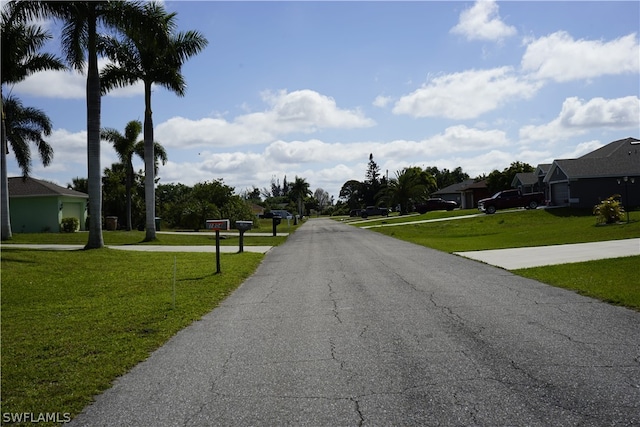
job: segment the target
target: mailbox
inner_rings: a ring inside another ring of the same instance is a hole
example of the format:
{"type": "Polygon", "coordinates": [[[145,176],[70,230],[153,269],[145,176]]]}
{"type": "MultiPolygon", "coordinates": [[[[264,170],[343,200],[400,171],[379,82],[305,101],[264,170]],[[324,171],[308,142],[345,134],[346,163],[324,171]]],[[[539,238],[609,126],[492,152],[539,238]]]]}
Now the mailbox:
{"type": "Polygon", "coordinates": [[[229,220],[227,219],[222,219],[220,220],[206,220],[206,229],[209,230],[229,230],[229,220]]]}
{"type": "Polygon", "coordinates": [[[244,232],[251,229],[253,225],[253,221],[236,221],[235,223],[235,227],[239,230],[240,234],[239,239],[239,253],[243,253],[243,244],[244,232]]]}
{"type": "Polygon", "coordinates": [[[241,232],[248,231],[246,230],[251,230],[253,225],[253,221],[236,221],[235,224],[236,228],[241,232]]]}
{"type": "Polygon", "coordinates": [[[273,236],[276,236],[277,233],[276,228],[281,222],[281,217],[276,215],[274,215],[272,219],[272,230],[273,236]]]}

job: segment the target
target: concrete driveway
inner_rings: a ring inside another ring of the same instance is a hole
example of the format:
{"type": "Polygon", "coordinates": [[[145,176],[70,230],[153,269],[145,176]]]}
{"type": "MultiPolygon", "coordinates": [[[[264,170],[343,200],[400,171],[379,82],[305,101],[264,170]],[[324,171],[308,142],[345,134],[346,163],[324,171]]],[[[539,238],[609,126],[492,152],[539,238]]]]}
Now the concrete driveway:
{"type": "Polygon", "coordinates": [[[455,254],[509,270],[550,265],[562,264],[621,257],[640,255],[640,238],[631,239],[548,246],[475,251],[457,252],[455,254]]]}

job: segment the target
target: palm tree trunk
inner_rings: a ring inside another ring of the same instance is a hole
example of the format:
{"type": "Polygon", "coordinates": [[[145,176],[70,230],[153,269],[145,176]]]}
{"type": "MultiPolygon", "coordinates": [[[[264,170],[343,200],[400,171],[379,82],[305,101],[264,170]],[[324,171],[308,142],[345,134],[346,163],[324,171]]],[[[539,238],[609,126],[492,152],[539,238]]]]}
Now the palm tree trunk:
{"type": "Polygon", "coordinates": [[[145,82],[145,102],[144,135],[144,152],[145,174],[145,200],[146,222],[146,232],[145,241],[151,241],[156,239],[155,214],[155,161],[153,137],[153,123],[151,105],[151,82],[145,82]]]}
{"type": "Polygon", "coordinates": [[[8,177],[6,167],[7,162],[6,159],[8,149],[6,137],[4,105],[2,108],[1,133],[1,144],[0,148],[1,152],[0,156],[1,158],[0,172],[1,188],[1,208],[0,212],[1,222],[1,241],[10,240],[12,237],[12,233],[11,229],[9,203],[8,182],[8,177]]]}
{"type": "Polygon", "coordinates": [[[101,106],[100,81],[97,64],[95,3],[89,2],[89,11],[94,13],[88,20],[89,27],[88,32],[88,69],[86,93],[87,99],[87,139],[88,173],[89,211],[90,217],[88,242],[84,249],[92,249],[104,247],[102,228],[102,190],[100,156],[100,122],[101,106]]]}
{"type": "Polygon", "coordinates": [[[132,230],[132,197],[131,193],[132,189],[133,169],[131,162],[131,157],[130,155],[126,167],[127,168],[126,175],[126,228],[127,232],[132,230]]]}

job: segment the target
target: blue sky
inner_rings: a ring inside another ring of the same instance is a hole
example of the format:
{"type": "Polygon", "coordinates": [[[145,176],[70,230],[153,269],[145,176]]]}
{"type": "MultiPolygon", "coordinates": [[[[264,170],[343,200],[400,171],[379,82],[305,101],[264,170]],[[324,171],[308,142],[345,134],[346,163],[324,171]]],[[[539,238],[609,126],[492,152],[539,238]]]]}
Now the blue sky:
{"type": "MultiPolygon", "coordinates": [[[[183,98],[157,86],[152,96],[155,137],[168,150],[169,162],[159,169],[160,182],[186,184],[221,179],[238,191],[269,187],[272,178],[292,180],[297,176],[305,178],[313,191],[321,187],[336,198],[343,183],[351,179],[364,180],[369,153],[390,178],[406,166],[462,167],[471,177],[508,167],[511,162],[547,163],[557,158],[574,158],[622,137],[640,137],[640,2],[413,1],[409,2],[240,2],[164,1],[167,10],[177,12],[178,30],[198,30],[210,41],[206,49],[185,64],[183,72],[189,88],[183,98]]],[[[20,98],[25,105],[43,109],[53,121],[54,133],[47,139],[56,151],[53,163],[45,169],[34,155],[32,176],[65,185],[74,177],[87,177],[86,140],[85,77],[73,72],[43,72],[5,90],[20,98]]],[[[142,86],[115,91],[103,98],[101,125],[123,131],[128,120],[143,119],[144,106],[142,86]]],[[[102,147],[102,169],[118,161],[113,149],[106,141],[102,147]]],[[[59,33],[54,23],[42,23],[52,30],[51,51],[57,48],[59,33]]],[[[8,159],[9,177],[21,174],[11,153],[8,159]]],[[[139,159],[135,169],[144,168],[139,159]]]]}

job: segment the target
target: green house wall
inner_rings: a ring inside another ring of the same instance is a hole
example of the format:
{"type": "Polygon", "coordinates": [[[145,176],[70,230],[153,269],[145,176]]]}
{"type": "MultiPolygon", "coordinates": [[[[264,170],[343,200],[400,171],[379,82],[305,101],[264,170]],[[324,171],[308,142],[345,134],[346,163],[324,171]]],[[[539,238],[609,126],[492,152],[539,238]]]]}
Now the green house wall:
{"type": "Polygon", "coordinates": [[[60,225],[62,218],[71,217],[78,219],[79,223],[79,229],[85,231],[86,211],[86,199],[82,198],[62,196],[42,196],[40,197],[20,197],[10,198],[10,214],[12,233],[21,233],[60,232],[61,228],[60,225]]]}

